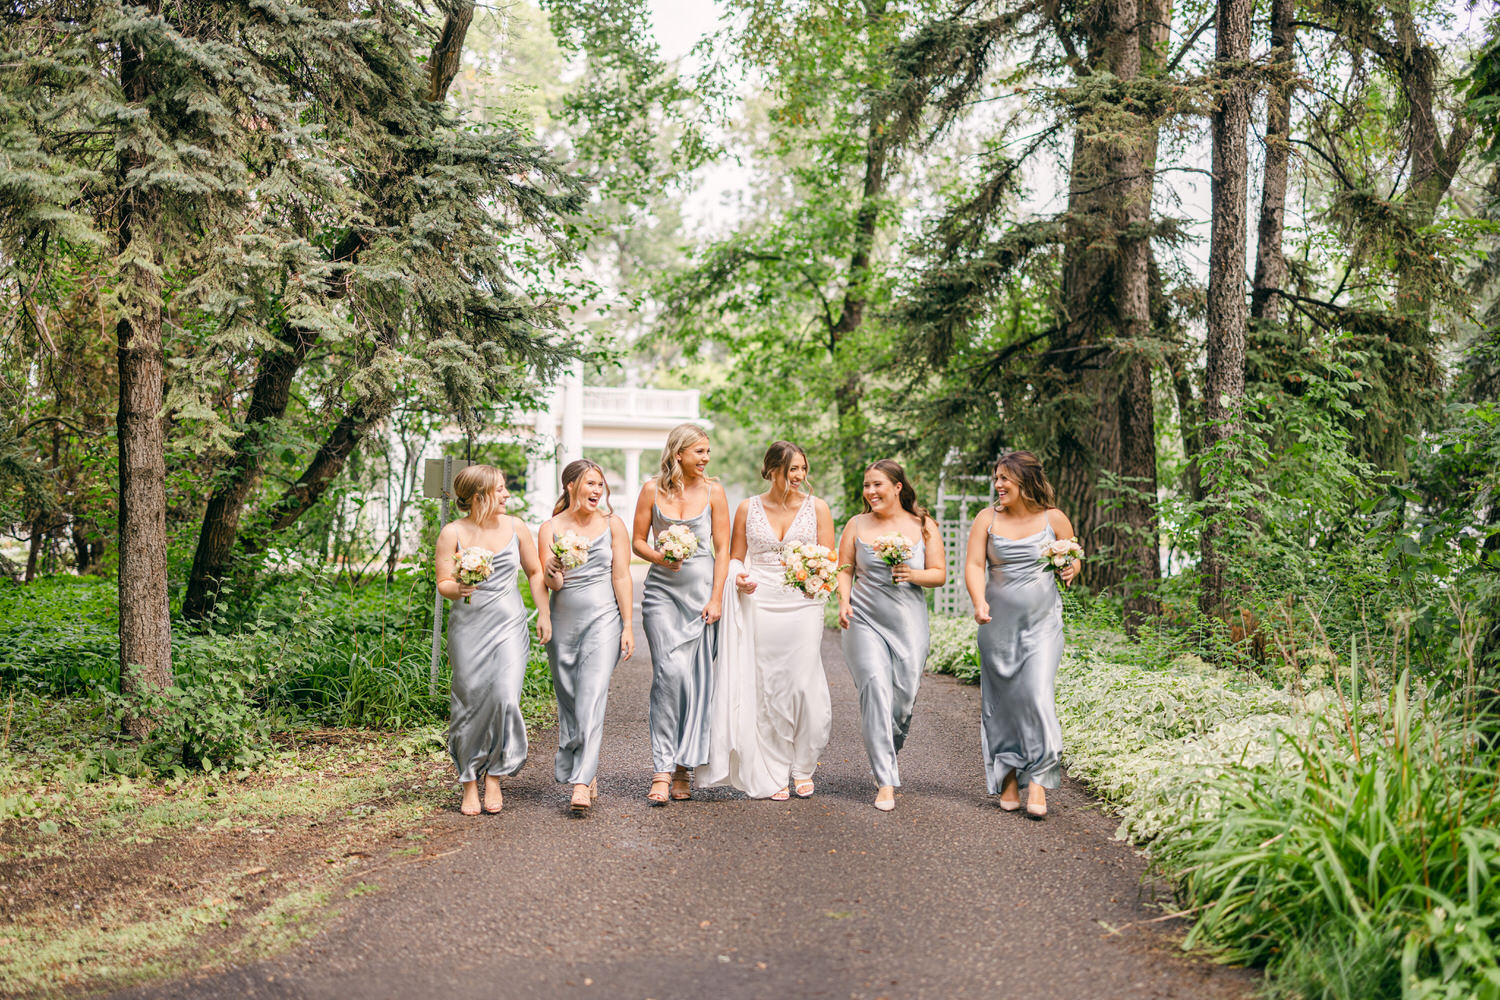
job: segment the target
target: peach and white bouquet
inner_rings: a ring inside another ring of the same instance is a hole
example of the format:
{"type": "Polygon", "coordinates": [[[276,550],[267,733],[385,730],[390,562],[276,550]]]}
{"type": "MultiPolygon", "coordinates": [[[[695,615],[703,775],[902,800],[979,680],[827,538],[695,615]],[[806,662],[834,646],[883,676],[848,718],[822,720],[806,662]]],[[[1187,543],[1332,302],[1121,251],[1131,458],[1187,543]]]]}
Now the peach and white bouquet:
{"type": "Polygon", "coordinates": [[[588,559],[589,541],[575,531],[567,530],[555,535],[549,549],[559,560],[564,569],[574,569],[583,565],[588,559]]]}
{"type": "MultiPolygon", "coordinates": [[[[476,586],[486,580],[492,575],[494,553],[487,549],[477,546],[461,547],[455,557],[455,580],[466,586],[476,586]]],[[[472,603],[469,595],[462,598],[465,604],[472,603]]]]}
{"type": "Polygon", "coordinates": [[[783,580],[786,586],[801,593],[809,599],[824,599],[835,590],[837,574],[840,568],[834,551],[824,546],[793,541],[782,548],[781,563],[784,569],[783,580]]]}
{"type": "Polygon", "coordinates": [[[914,553],[914,543],[900,532],[890,532],[876,537],[871,543],[871,547],[877,556],[889,566],[893,568],[908,561],[914,553]]]}
{"type": "Polygon", "coordinates": [[[657,546],[666,561],[674,563],[681,562],[691,557],[697,550],[699,543],[698,535],[684,524],[673,524],[657,537],[657,546]]]}
{"type": "Polygon", "coordinates": [[[1058,539],[1041,546],[1039,561],[1044,570],[1055,573],[1083,557],[1085,551],[1075,539],[1058,539]]]}

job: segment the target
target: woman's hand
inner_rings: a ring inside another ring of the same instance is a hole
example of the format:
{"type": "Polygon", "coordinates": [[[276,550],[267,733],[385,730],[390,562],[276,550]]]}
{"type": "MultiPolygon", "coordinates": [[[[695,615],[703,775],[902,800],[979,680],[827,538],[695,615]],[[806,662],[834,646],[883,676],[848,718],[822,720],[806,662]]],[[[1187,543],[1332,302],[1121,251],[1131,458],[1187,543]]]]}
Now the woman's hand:
{"type": "Polygon", "coordinates": [[[478,590],[477,585],[470,585],[458,583],[458,594],[453,600],[457,601],[467,598],[478,590]]]}
{"type": "Polygon", "coordinates": [[[536,633],[538,641],[544,644],[551,640],[552,629],[550,618],[550,614],[539,613],[537,617],[536,626],[536,633]]]}
{"type": "Polygon", "coordinates": [[[673,573],[678,572],[683,564],[679,561],[668,560],[658,549],[656,564],[661,567],[673,573]]]}
{"type": "Polygon", "coordinates": [[[720,618],[722,614],[722,604],[721,600],[710,600],[705,606],[702,613],[702,617],[705,623],[710,625],[716,623],[720,618]]]}
{"type": "Polygon", "coordinates": [[[1064,586],[1069,586],[1074,579],[1081,573],[1081,561],[1075,558],[1064,567],[1058,571],[1057,575],[1062,582],[1064,586]]]}
{"type": "Polygon", "coordinates": [[[840,629],[847,629],[850,624],[852,613],[851,603],[846,600],[840,600],[838,611],[838,618],[840,629]]]}
{"type": "Polygon", "coordinates": [[[992,620],[988,603],[982,602],[975,605],[974,615],[975,621],[979,624],[987,624],[992,620]]]}
{"type": "Polygon", "coordinates": [[[904,562],[891,567],[891,575],[893,582],[900,583],[906,583],[910,581],[911,574],[913,571],[911,566],[904,562]]]}
{"type": "Polygon", "coordinates": [[[551,553],[544,564],[544,571],[547,576],[557,579],[561,579],[564,575],[565,569],[559,557],[555,553],[551,553]]]}
{"type": "Polygon", "coordinates": [[[633,634],[632,630],[628,626],[623,630],[620,644],[621,660],[629,660],[633,654],[634,647],[633,634]]]}
{"type": "Polygon", "coordinates": [[[747,573],[737,574],[735,582],[736,589],[741,594],[747,596],[753,594],[756,590],[758,585],[750,577],[747,573]]]}

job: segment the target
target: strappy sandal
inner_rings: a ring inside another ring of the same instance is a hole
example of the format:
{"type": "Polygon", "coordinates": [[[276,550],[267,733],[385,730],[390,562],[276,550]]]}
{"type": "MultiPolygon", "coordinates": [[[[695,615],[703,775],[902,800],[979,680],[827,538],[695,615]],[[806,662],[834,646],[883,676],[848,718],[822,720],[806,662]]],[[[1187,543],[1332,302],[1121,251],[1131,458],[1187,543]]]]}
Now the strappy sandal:
{"type": "Polygon", "coordinates": [[[569,807],[572,813],[576,816],[586,815],[592,806],[593,797],[590,791],[590,786],[581,784],[574,784],[569,807]]]}
{"type": "Polygon", "coordinates": [[[652,774],[650,786],[647,797],[652,806],[663,806],[667,804],[670,785],[672,781],[672,775],[667,772],[657,772],[652,774]]]}
{"type": "Polygon", "coordinates": [[[684,769],[679,768],[670,776],[670,797],[676,801],[685,801],[692,799],[690,777],[690,773],[684,769]]]}
{"type": "Polygon", "coordinates": [[[794,782],[794,787],[796,795],[801,798],[807,798],[812,796],[815,790],[814,783],[810,778],[806,780],[794,782]]]}
{"type": "Polygon", "coordinates": [[[783,788],[771,794],[769,797],[771,801],[782,802],[788,801],[790,796],[789,790],[783,786],[783,788]]]}
{"type": "Polygon", "coordinates": [[[494,803],[490,803],[489,788],[487,783],[485,793],[484,812],[491,814],[497,814],[501,812],[503,808],[503,794],[498,781],[495,782],[494,795],[494,803]]]}

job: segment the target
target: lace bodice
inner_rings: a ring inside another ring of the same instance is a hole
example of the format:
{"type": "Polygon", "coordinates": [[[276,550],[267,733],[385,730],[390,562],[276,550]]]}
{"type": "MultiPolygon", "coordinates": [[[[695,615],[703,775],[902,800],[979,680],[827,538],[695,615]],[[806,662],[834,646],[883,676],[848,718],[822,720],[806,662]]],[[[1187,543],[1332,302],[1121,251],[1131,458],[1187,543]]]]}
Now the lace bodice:
{"type": "Polygon", "coordinates": [[[751,498],[746,520],[747,555],[745,560],[748,567],[779,574],[781,569],[780,552],[785,543],[796,541],[812,544],[817,542],[817,519],[811,495],[805,499],[789,527],[785,539],[778,538],[766,515],[759,495],[751,498]]]}

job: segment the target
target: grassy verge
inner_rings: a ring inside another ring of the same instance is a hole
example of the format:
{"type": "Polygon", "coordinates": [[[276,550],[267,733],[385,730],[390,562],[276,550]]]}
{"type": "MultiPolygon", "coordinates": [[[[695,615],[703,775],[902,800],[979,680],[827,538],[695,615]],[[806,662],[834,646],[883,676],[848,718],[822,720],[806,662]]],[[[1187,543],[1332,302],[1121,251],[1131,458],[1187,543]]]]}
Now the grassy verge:
{"type": "MultiPolygon", "coordinates": [[[[1459,697],[1334,658],[1313,678],[1300,673],[1281,684],[1241,670],[1221,670],[1166,644],[1130,642],[1089,622],[1069,621],[1069,646],[1056,683],[1068,771],[1088,784],[1121,815],[1120,835],[1146,847],[1156,872],[1170,881],[1192,926],[1186,942],[1267,970],[1267,993],[1277,997],[1500,999],[1500,782],[1495,754],[1485,751],[1459,697]]],[[[979,676],[972,621],[935,621],[930,668],[974,683],[979,676]]]]}
{"type": "MultiPolygon", "coordinates": [[[[448,674],[444,663],[437,696],[429,693],[430,589],[419,578],[340,591],[295,580],[267,589],[240,623],[174,635],[175,686],[155,709],[158,738],[141,745],[120,738],[113,581],[72,578],[0,589],[0,915],[0,996],[73,995],[109,990],[201,967],[252,960],[316,930],[329,902],[379,886],[379,869],[404,852],[421,854],[431,816],[454,803],[453,771],[445,751],[448,674]]],[[[535,646],[525,677],[522,708],[529,728],[554,724],[555,704],[543,648],[535,646]]]]}

